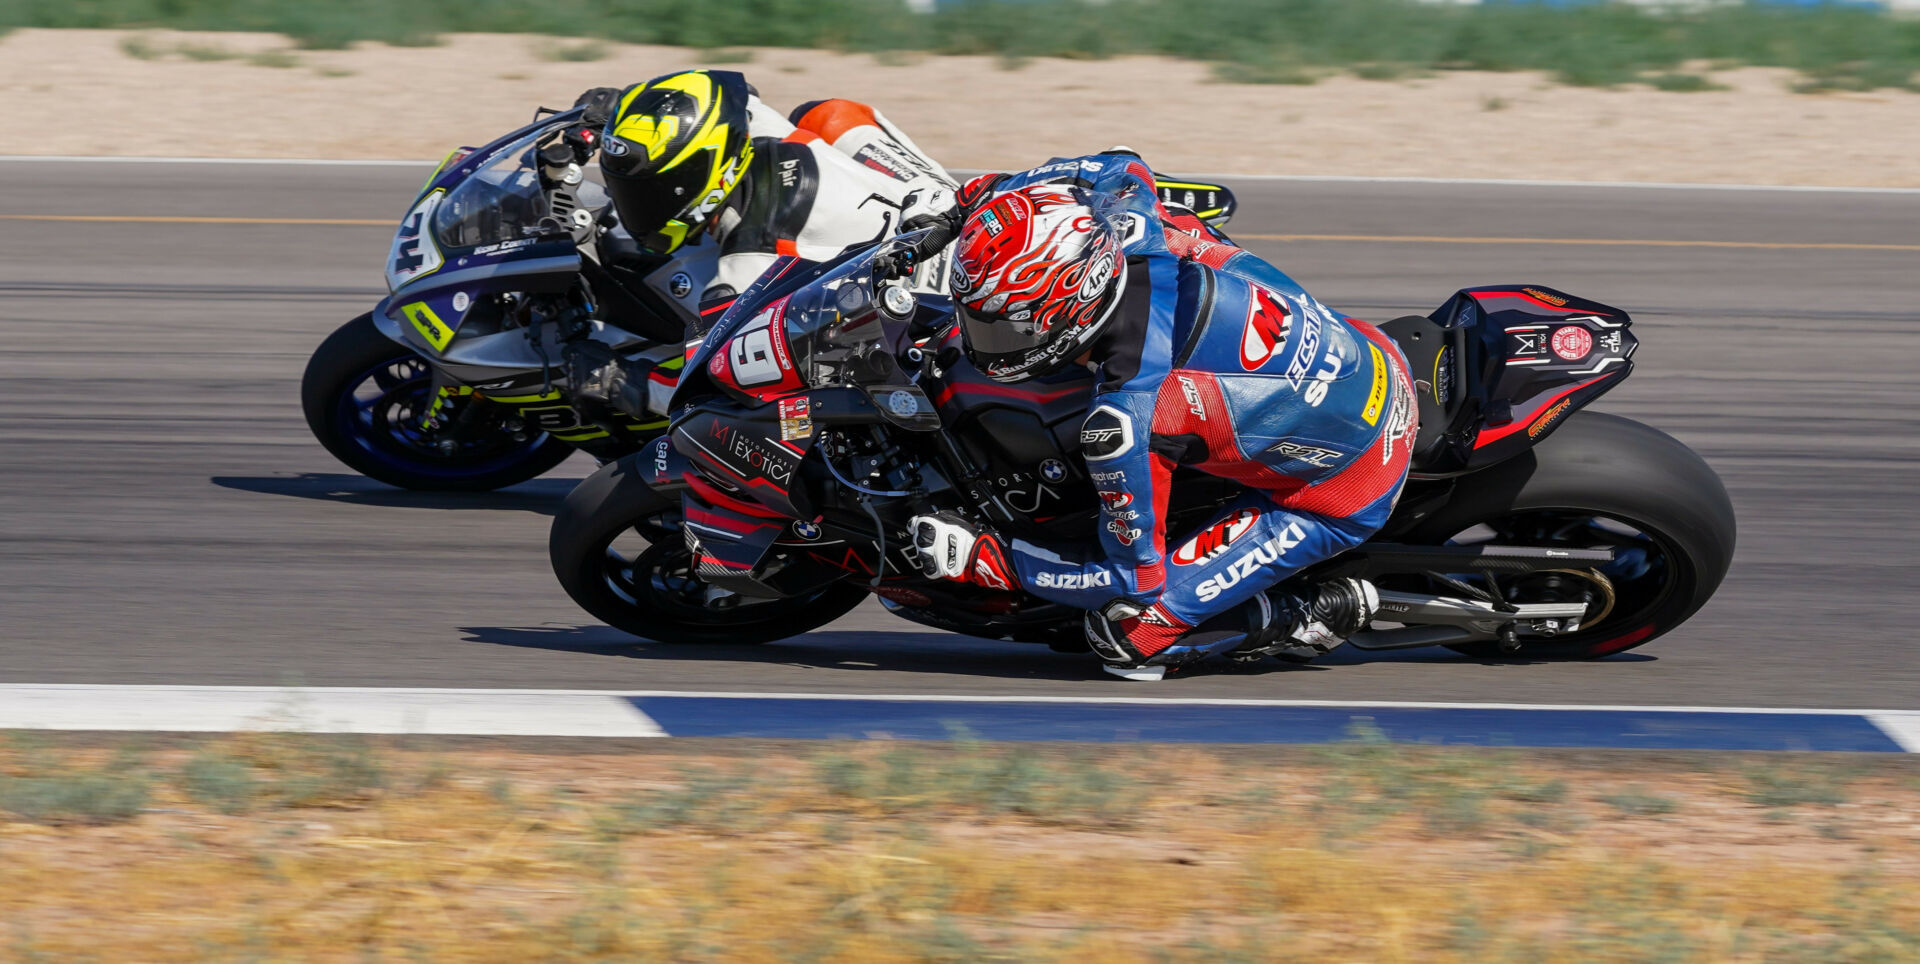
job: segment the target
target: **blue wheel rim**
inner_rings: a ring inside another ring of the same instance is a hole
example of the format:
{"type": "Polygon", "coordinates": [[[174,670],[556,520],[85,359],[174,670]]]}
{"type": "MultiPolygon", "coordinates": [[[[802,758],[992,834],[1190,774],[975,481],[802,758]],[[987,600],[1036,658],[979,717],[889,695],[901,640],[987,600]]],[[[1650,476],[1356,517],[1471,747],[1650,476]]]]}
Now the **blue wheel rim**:
{"type": "Polygon", "coordinates": [[[420,414],[432,398],[431,368],[419,357],[407,353],[372,365],[347,382],[336,398],[336,425],[353,444],[382,466],[417,475],[450,480],[474,478],[507,469],[526,460],[548,440],[546,433],[529,433],[525,440],[515,441],[502,429],[461,442],[451,454],[439,449],[437,436],[419,427],[420,414]]]}

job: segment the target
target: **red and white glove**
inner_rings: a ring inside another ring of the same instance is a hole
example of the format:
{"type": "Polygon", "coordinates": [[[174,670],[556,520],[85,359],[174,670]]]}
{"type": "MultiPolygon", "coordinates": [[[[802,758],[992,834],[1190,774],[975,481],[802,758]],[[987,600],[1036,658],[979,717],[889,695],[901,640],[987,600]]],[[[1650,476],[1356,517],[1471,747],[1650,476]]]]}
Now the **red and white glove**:
{"type": "Polygon", "coordinates": [[[908,529],[912,534],[917,566],[930,578],[954,580],[993,589],[1013,590],[1018,583],[997,535],[954,512],[942,511],[931,515],[916,516],[909,520],[908,529]]]}

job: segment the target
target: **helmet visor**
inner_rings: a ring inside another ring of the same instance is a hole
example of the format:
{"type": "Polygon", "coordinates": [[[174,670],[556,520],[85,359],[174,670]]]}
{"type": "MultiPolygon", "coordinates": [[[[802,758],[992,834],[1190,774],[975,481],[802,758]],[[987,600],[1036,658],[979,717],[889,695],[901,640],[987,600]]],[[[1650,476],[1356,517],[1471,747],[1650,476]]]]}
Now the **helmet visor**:
{"type": "Polygon", "coordinates": [[[957,305],[957,314],[961,322],[967,347],[975,353],[984,356],[1010,356],[1023,355],[1045,345],[1047,340],[1038,323],[1030,320],[1012,321],[996,316],[977,313],[962,305],[957,305]]]}
{"type": "Polygon", "coordinates": [[[664,172],[626,175],[603,169],[608,190],[621,223],[634,238],[641,239],[660,232],[673,220],[691,221],[685,216],[700,202],[708,181],[711,159],[700,156],[664,172]]]}

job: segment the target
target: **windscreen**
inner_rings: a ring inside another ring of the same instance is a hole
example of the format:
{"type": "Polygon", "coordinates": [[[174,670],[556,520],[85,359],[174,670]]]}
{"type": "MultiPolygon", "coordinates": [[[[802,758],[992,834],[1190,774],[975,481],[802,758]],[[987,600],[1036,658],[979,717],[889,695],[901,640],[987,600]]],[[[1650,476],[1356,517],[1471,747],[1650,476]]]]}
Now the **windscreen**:
{"type": "Polygon", "coordinates": [[[434,212],[435,235],[443,246],[450,248],[498,243],[532,236],[540,221],[551,214],[545,192],[541,189],[534,144],[548,132],[542,128],[502,150],[487,166],[473,173],[452,190],[434,212]]]}

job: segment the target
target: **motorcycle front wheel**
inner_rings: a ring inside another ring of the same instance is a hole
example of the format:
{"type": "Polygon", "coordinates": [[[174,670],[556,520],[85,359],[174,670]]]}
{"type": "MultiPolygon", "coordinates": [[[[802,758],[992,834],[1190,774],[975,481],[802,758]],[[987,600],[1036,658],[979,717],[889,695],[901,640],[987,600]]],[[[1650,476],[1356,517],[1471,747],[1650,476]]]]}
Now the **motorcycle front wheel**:
{"type": "Polygon", "coordinates": [[[718,592],[699,578],[678,528],[678,499],[654,492],[641,477],[639,456],[631,456],[606,464],[567,495],[550,527],[549,552],[554,573],[569,596],[592,616],[631,635],[659,642],[695,644],[758,644],[800,635],[831,623],[859,605],[869,595],[860,585],[836,582],[809,594],[779,599],[755,599],[718,592]]]}
{"type": "Polygon", "coordinates": [[[301,396],[304,415],[315,437],[336,458],[363,475],[401,488],[430,491],[488,491],[528,481],[558,466],[574,452],[567,443],[541,432],[525,432],[519,440],[498,418],[489,418],[457,439],[423,428],[422,417],[433,400],[432,372],[425,360],[380,332],[368,312],[348,322],[331,334],[313,354],[303,375],[301,396]]]}

